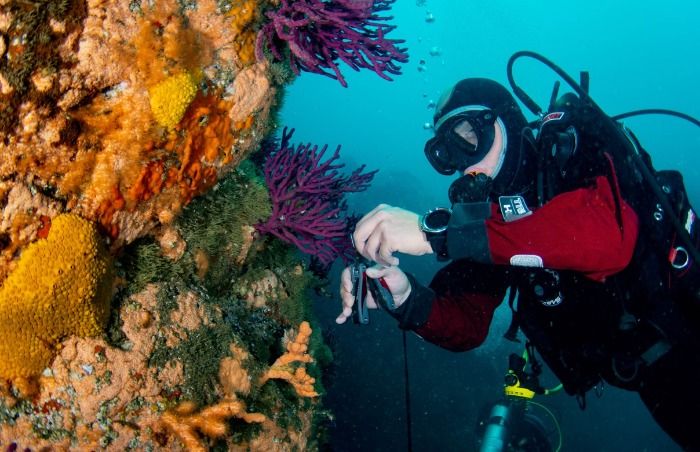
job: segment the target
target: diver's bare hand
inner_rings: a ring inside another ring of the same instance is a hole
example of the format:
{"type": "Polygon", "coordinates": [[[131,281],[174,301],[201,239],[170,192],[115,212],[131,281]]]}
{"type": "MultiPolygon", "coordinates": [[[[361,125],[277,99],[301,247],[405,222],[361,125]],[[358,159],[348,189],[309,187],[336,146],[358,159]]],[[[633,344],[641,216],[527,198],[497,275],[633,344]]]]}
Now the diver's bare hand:
{"type": "MultiPolygon", "coordinates": [[[[341,273],[340,290],[340,294],[342,306],[342,310],[340,314],[336,319],[336,323],[343,324],[348,318],[352,316],[352,309],[355,302],[355,298],[353,295],[353,287],[350,269],[350,267],[346,267],[341,273]]],[[[368,308],[376,309],[377,306],[372,297],[371,293],[367,293],[366,300],[368,308]]]]}
{"type": "MultiPolygon", "coordinates": [[[[376,265],[366,270],[366,275],[371,279],[383,278],[394,300],[394,304],[397,308],[404,303],[410,294],[411,290],[410,282],[404,272],[397,267],[387,267],[376,265]]],[[[352,314],[352,308],[356,299],[352,294],[353,287],[350,272],[350,268],[346,267],[341,274],[340,293],[342,304],[342,312],[336,319],[337,324],[343,324],[352,314]]],[[[377,305],[369,291],[366,296],[367,306],[372,309],[376,309],[377,305]]]]}
{"type": "Polygon", "coordinates": [[[364,257],[387,267],[399,265],[399,259],[393,255],[396,251],[417,256],[434,252],[419,225],[419,216],[413,212],[384,204],[380,204],[361,219],[356,225],[353,238],[357,251],[364,257]]]}

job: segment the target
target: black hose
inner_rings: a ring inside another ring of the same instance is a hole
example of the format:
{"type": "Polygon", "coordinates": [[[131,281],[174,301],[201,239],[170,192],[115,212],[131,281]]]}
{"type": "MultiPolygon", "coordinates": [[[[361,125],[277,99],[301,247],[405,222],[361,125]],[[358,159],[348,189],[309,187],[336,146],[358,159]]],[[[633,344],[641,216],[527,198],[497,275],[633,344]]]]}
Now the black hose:
{"type": "Polygon", "coordinates": [[[405,391],[405,406],[406,412],[407,434],[407,448],[408,452],[412,452],[412,425],[410,397],[409,369],[408,362],[407,335],[405,330],[403,330],[403,343],[404,365],[405,391]]]}
{"type": "Polygon", "coordinates": [[[554,63],[546,58],[537,53],[530,51],[519,51],[512,55],[507,64],[507,74],[509,82],[514,92],[520,99],[532,112],[538,116],[542,114],[541,108],[519,87],[515,83],[513,75],[513,66],[516,60],[523,57],[529,57],[539,61],[547,66],[564,80],[578,95],[583,100],[589,102],[595,107],[602,112],[602,109],[596,105],[585,90],[571,77],[554,63]]]}
{"type": "Polygon", "coordinates": [[[674,116],[688,121],[697,126],[700,127],[700,120],[693,117],[684,113],[666,109],[641,109],[613,116],[610,118],[616,121],[626,118],[636,116],[649,115],[654,114],[674,116]]]}

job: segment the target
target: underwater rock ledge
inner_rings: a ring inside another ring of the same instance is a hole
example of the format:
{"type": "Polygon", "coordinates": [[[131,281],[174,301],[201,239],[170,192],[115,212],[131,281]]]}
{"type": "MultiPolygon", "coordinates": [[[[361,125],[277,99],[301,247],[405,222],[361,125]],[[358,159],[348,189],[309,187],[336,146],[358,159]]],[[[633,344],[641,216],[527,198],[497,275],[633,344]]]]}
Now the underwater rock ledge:
{"type": "Polygon", "coordinates": [[[32,367],[0,366],[0,447],[21,450],[306,450],[318,448],[323,424],[330,416],[321,405],[323,371],[333,360],[314,320],[307,289],[317,283],[292,248],[270,237],[258,236],[253,226],[271,214],[270,200],[259,170],[244,161],[272,130],[285,84],[294,78],[288,63],[255,59],[255,41],[274,0],[120,2],[101,0],[50,0],[36,4],[11,0],[0,3],[0,196],[0,330],[9,347],[0,347],[0,362],[22,362],[24,354],[39,357],[32,367]],[[30,259],[32,247],[45,250],[39,259],[30,259]],[[64,227],[65,219],[75,219],[81,226],[64,227]]]}

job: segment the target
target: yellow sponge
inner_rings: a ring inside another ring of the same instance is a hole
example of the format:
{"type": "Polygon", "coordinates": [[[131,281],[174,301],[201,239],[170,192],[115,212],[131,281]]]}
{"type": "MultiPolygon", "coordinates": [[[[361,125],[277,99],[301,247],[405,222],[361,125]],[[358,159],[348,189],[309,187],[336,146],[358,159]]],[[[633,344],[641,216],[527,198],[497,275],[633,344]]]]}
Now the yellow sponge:
{"type": "Polygon", "coordinates": [[[197,92],[197,83],[189,72],[184,72],[165,79],[149,89],[149,97],[151,110],[157,122],[164,127],[171,129],[178,124],[182,118],[187,108],[194,98],[197,92]]]}
{"type": "Polygon", "coordinates": [[[114,275],[111,257],[94,225],[90,222],[72,214],[63,214],[53,218],[48,237],[34,242],[23,251],[17,266],[0,287],[0,378],[11,379],[37,376],[49,365],[63,339],[71,335],[94,336],[103,332],[109,316],[112,284],[114,275]]]}

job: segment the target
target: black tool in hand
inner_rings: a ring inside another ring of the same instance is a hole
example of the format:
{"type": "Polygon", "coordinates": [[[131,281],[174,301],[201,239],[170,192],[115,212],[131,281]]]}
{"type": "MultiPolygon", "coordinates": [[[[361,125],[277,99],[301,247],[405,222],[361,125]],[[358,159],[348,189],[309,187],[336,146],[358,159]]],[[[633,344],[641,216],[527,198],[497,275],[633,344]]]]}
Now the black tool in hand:
{"type": "Polygon", "coordinates": [[[393,297],[383,277],[375,279],[367,277],[366,272],[368,264],[358,261],[351,265],[350,269],[352,284],[352,294],[355,300],[352,313],[354,324],[369,324],[369,313],[367,305],[367,293],[371,293],[376,303],[385,310],[394,310],[395,308],[393,297]]]}
{"type": "Polygon", "coordinates": [[[355,262],[350,268],[352,284],[352,293],[355,301],[352,310],[352,315],[354,323],[359,324],[369,324],[369,314],[366,301],[367,289],[367,277],[365,273],[366,269],[366,264],[359,262],[355,262]]]}

